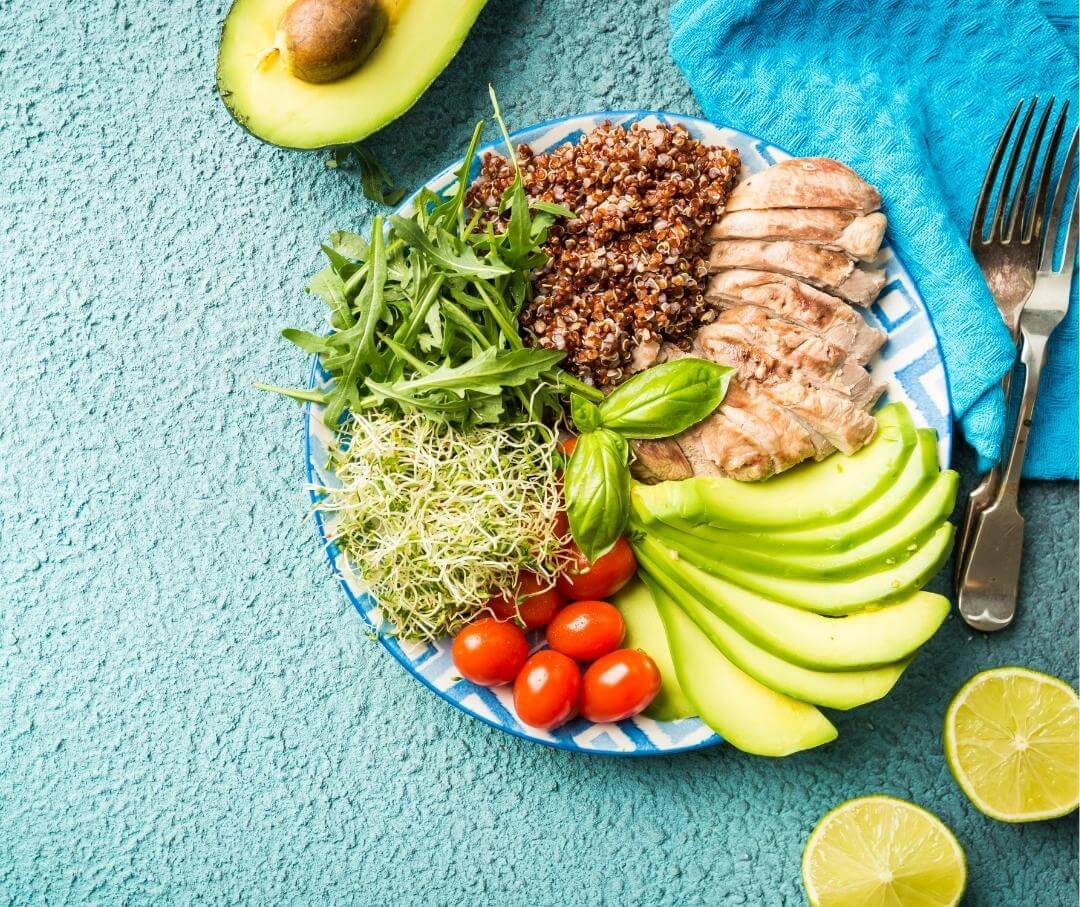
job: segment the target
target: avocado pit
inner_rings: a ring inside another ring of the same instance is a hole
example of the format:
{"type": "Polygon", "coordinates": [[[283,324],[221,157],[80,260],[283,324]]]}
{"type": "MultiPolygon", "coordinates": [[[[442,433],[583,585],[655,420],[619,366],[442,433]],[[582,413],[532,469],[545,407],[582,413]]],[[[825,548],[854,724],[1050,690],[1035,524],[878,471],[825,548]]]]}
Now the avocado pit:
{"type": "Polygon", "coordinates": [[[279,26],[277,46],[290,73],[303,81],[320,84],[336,81],[354,72],[372,52],[384,35],[388,18],[386,10],[378,0],[295,0],[283,13],[279,26]]]}

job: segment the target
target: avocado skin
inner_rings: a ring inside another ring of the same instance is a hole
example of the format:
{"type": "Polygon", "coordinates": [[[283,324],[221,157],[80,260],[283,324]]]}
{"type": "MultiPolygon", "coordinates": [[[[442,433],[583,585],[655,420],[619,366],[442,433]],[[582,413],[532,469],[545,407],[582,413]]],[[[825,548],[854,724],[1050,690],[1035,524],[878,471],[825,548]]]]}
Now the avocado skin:
{"type": "MultiPolygon", "coordinates": [[[[239,86],[234,83],[230,64],[239,65],[233,58],[234,44],[243,47],[236,24],[238,12],[248,13],[252,7],[265,7],[283,12],[292,0],[234,0],[222,26],[215,78],[216,89],[231,117],[246,132],[265,144],[285,149],[305,151],[325,151],[360,142],[407,112],[421,97],[459,51],[487,0],[454,0],[455,16],[447,14],[440,0],[406,0],[406,8],[417,7],[419,19],[427,18],[437,30],[436,48],[429,58],[429,65],[417,68],[405,78],[395,78],[393,89],[397,94],[389,103],[381,92],[366,93],[355,98],[352,107],[366,111],[385,103],[385,110],[353,126],[342,122],[340,135],[325,135],[315,139],[271,135],[254,124],[254,112],[246,109],[239,86]],[[397,90],[404,85],[409,87],[402,92],[397,90]]],[[[388,43],[395,47],[402,39],[390,32],[401,31],[392,27],[359,68],[360,72],[383,53],[388,43]]],[[[293,79],[314,89],[335,87],[352,79],[355,73],[336,82],[320,86],[293,79]]],[[[271,38],[261,35],[259,45],[269,48],[271,38]]],[[[423,44],[426,38],[415,43],[423,44]]]]}

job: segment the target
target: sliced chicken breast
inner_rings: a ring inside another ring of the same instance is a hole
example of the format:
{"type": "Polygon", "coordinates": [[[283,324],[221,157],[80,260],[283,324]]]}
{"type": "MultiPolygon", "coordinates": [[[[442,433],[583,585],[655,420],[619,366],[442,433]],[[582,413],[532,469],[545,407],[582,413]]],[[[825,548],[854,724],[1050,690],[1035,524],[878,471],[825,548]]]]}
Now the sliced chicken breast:
{"type": "Polygon", "coordinates": [[[796,420],[779,407],[771,403],[765,395],[752,392],[737,382],[732,382],[721,409],[729,419],[742,427],[746,433],[763,440],[771,454],[776,472],[781,472],[808,458],[816,455],[817,447],[811,434],[796,420]]]}
{"type": "Polygon", "coordinates": [[[723,308],[750,303],[784,319],[800,325],[842,348],[859,364],[866,364],[887,338],[884,333],[871,327],[845,302],[794,278],[765,271],[735,269],[718,273],[710,278],[706,294],[709,301],[723,308]]]}
{"type": "Polygon", "coordinates": [[[882,201],[880,193],[846,165],[828,158],[798,158],[780,162],[765,170],[755,174],[736,186],[729,197],[726,207],[728,212],[752,209],[787,208],[815,208],[848,209],[861,214],[869,214],[879,209],[882,201]]]}
{"type": "Polygon", "coordinates": [[[651,483],[680,480],[694,476],[694,470],[679,444],[673,439],[660,439],[658,440],[631,440],[629,444],[634,454],[630,467],[631,474],[640,481],[651,483]]]}
{"type": "Polygon", "coordinates": [[[872,261],[878,253],[887,225],[886,217],[879,212],[861,216],[852,211],[820,208],[775,208],[771,209],[730,211],[712,226],[706,235],[710,240],[727,239],[793,240],[809,243],[844,252],[863,260],[872,261]]]}
{"type": "Polygon", "coordinates": [[[776,467],[770,452],[755,438],[729,419],[722,410],[718,410],[700,423],[678,437],[678,442],[692,464],[696,475],[720,475],[745,481],[755,481],[775,474],[776,467]]]}
{"type": "Polygon", "coordinates": [[[846,254],[805,243],[789,241],[719,240],[713,244],[710,253],[710,270],[714,272],[735,268],[772,271],[794,277],[838,295],[844,299],[863,306],[867,305],[877,296],[885,282],[884,270],[865,270],[857,267],[855,261],[846,254]]]}
{"type": "Polygon", "coordinates": [[[847,397],[791,380],[785,381],[781,380],[762,383],[763,390],[774,400],[806,424],[810,425],[846,456],[853,454],[871,439],[876,429],[876,420],[868,413],[858,407],[847,397]]]}

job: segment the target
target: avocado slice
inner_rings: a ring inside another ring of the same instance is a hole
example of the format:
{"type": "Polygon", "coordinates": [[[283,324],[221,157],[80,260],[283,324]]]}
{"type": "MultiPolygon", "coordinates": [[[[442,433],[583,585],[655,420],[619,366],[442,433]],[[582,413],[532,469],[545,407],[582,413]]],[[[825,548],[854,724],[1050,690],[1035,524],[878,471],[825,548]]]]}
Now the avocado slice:
{"type": "Polygon", "coordinates": [[[646,525],[662,522],[690,528],[705,524],[726,528],[757,530],[784,529],[795,525],[807,527],[842,519],[876,498],[899,477],[916,441],[916,431],[906,407],[892,403],[877,412],[878,428],[874,440],[850,457],[834,455],[822,461],[798,466],[762,484],[720,478],[700,477],[648,486],[636,483],[631,491],[635,515],[646,525]]]}
{"type": "Polygon", "coordinates": [[[827,552],[844,551],[860,545],[873,536],[887,530],[905,515],[914,501],[920,500],[939,475],[936,432],[931,428],[917,429],[916,444],[896,481],[877,498],[844,520],[810,528],[751,533],[734,531],[703,524],[698,526],[680,525],[675,521],[668,524],[677,529],[685,529],[724,548],[736,548],[761,552],[771,557],[810,553],[817,555],[827,552]]]}
{"type": "Polygon", "coordinates": [[[653,702],[645,709],[644,714],[658,721],[672,721],[694,716],[696,712],[680,686],[671,655],[666,634],[650,590],[640,579],[635,579],[616,594],[611,601],[620,611],[626,626],[626,634],[622,646],[631,649],[639,649],[649,655],[657,665],[662,679],[660,690],[653,702]]]}
{"type": "Polygon", "coordinates": [[[677,539],[662,533],[656,536],[687,560],[704,571],[778,602],[825,615],[843,615],[903,598],[923,587],[940,569],[951,551],[954,529],[951,523],[944,523],[907,558],[878,572],[863,575],[820,580],[781,576],[742,568],[716,557],[715,549],[702,551],[685,535],[677,539]]]}
{"type": "Polygon", "coordinates": [[[840,617],[828,617],[776,602],[698,569],[652,537],[634,539],[633,548],[643,569],[698,601],[755,644],[792,663],[818,670],[851,670],[886,665],[909,657],[936,632],[951,608],[946,597],[921,591],[889,606],[840,617]]]}
{"type": "Polygon", "coordinates": [[[250,132],[271,144],[298,149],[321,148],[357,142],[386,125],[411,107],[456,54],[487,0],[235,0],[222,27],[217,70],[217,89],[233,117],[250,132]]]}
{"type": "MultiPolygon", "coordinates": [[[[771,554],[749,549],[728,548],[701,534],[654,526],[653,532],[681,551],[693,562],[707,571],[741,582],[738,577],[747,572],[760,573],[770,577],[796,577],[837,580],[882,573],[881,582],[893,582],[896,576],[911,576],[915,570],[901,567],[909,558],[921,555],[928,568],[930,564],[924,543],[940,529],[954,507],[959,478],[955,472],[948,471],[940,474],[921,497],[910,503],[910,509],[892,526],[855,547],[832,553],[789,553],[779,549],[771,554]]],[[[905,585],[892,585],[892,593],[875,595],[873,602],[897,596],[905,585]]]]}
{"type": "Polygon", "coordinates": [[[656,605],[666,632],[680,684],[702,719],[722,737],[740,750],[757,755],[780,757],[824,744],[836,738],[837,730],[817,708],[771,690],[740,670],[725,657],[689,617],[665,598],[657,597],[656,605]]]}
{"type": "MultiPolygon", "coordinates": [[[[774,691],[821,706],[842,710],[847,710],[881,698],[892,689],[911,659],[876,668],[848,671],[817,671],[792,664],[755,645],[694,599],[675,587],[670,590],[677,600],[659,589],[654,593],[657,599],[666,599],[683,610],[706,635],[710,640],[735,666],[774,691]]],[[[652,576],[645,581],[666,588],[663,580],[652,576]]]]}

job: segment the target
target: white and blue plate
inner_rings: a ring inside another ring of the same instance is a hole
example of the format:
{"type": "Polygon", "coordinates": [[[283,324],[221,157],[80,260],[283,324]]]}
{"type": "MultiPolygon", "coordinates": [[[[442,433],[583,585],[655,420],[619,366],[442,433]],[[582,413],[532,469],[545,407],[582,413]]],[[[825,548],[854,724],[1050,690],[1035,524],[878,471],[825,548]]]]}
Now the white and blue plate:
{"type": "MultiPolygon", "coordinates": [[[[723,740],[697,718],[663,723],[641,716],[614,724],[595,724],[579,718],[552,732],[531,728],[519,722],[514,712],[510,688],[486,689],[460,679],[452,663],[448,638],[430,643],[405,642],[380,632],[379,640],[407,671],[443,699],[482,722],[516,736],[566,750],[602,755],[652,755],[700,749],[718,744],[723,740]]],[[[942,464],[947,467],[951,457],[951,416],[943,360],[929,313],[909,273],[889,248],[887,237],[881,255],[888,281],[876,302],[864,314],[869,323],[887,332],[888,340],[871,365],[873,377],[887,386],[884,401],[904,401],[917,424],[937,430],[942,464]]],[[[745,176],[792,156],[755,137],[699,119],[660,111],[616,111],[591,113],[538,124],[512,133],[515,143],[529,143],[535,152],[544,152],[564,143],[575,142],[586,132],[606,121],[627,125],[635,122],[683,124],[692,136],[707,143],[737,148],[742,158],[745,176]]],[[[342,567],[340,551],[329,541],[334,519],[315,510],[316,529],[335,576],[365,622],[377,630],[382,626],[376,603],[342,567]]],[[[307,403],[304,411],[306,474],[310,487],[333,486],[336,478],[326,470],[331,433],[322,423],[322,407],[307,403]]],[[[426,185],[436,192],[444,192],[453,185],[457,162],[432,178],[426,185]]],[[[309,385],[323,387],[326,377],[314,360],[309,385]]],[[[412,205],[406,202],[397,212],[408,215],[412,205]]],[[[500,150],[497,142],[480,150],[500,150]]]]}

